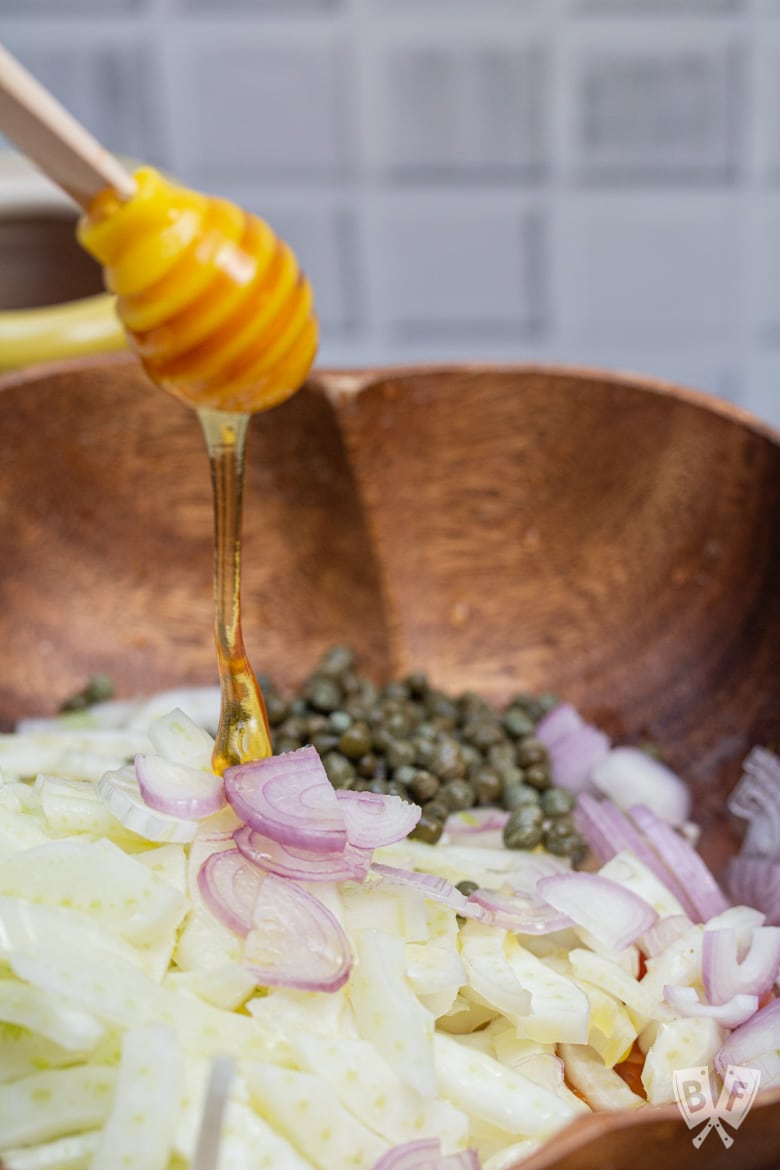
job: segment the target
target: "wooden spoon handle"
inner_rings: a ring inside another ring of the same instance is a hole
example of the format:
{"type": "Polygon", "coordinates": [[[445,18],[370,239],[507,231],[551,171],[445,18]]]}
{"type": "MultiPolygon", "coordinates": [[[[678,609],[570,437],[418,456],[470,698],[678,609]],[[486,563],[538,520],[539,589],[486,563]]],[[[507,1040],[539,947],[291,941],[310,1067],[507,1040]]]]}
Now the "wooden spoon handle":
{"type": "Polygon", "coordinates": [[[86,209],[97,194],[108,187],[112,187],[120,199],[129,199],[136,191],[135,181],[125,168],[0,44],[0,129],[54,181],[82,207],[86,209]]]}

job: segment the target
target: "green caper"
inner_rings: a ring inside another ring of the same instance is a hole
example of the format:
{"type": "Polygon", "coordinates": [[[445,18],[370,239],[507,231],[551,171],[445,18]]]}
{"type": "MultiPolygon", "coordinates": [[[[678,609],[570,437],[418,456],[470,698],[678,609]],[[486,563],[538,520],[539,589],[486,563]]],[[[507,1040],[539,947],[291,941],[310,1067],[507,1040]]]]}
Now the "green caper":
{"type": "Polygon", "coordinates": [[[542,818],[541,809],[536,805],[524,804],[514,809],[504,827],[503,838],[506,847],[512,849],[529,849],[534,847],[542,841],[542,818]]]}
{"type": "Polygon", "coordinates": [[[289,702],[276,691],[270,691],[265,697],[265,705],[269,723],[272,727],[277,726],[283,722],[288,715],[289,709],[289,702]]]}
{"type": "Polygon", "coordinates": [[[334,788],[350,788],[355,781],[355,768],[351,761],[339,752],[332,750],[325,755],[322,761],[329,779],[334,788]]]}
{"type": "Polygon", "coordinates": [[[531,765],[525,769],[525,778],[526,782],[541,790],[549,787],[551,783],[551,779],[549,766],[543,763],[540,763],[531,765]]]}
{"type": "Polygon", "coordinates": [[[308,722],[306,718],[302,716],[289,715],[277,728],[277,733],[282,736],[301,741],[306,737],[308,729],[308,722]]]}
{"type": "Polygon", "coordinates": [[[288,736],[280,735],[274,739],[274,752],[278,755],[296,750],[302,746],[301,741],[288,736]]]}
{"type": "Polygon", "coordinates": [[[437,741],[434,754],[430,762],[430,770],[442,780],[447,781],[462,778],[465,774],[466,768],[458,741],[450,736],[442,734],[437,741]]]}
{"type": "Polygon", "coordinates": [[[409,801],[409,795],[405,786],[394,779],[385,782],[386,784],[386,793],[389,795],[394,795],[406,801],[409,801]]]}
{"type": "Polygon", "coordinates": [[[408,740],[393,740],[386,751],[387,764],[394,770],[406,765],[413,765],[416,753],[414,745],[408,740]]]}
{"type": "Polygon", "coordinates": [[[414,762],[417,766],[426,769],[430,767],[436,754],[437,749],[435,741],[430,738],[423,738],[417,735],[411,741],[415,750],[414,762]]]}
{"type": "Polygon", "coordinates": [[[330,713],[328,720],[330,730],[335,734],[340,735],[350,727],[353,721],[354,717],[351,713],[345,710],[337,710],[330,713]]]}
{"type": "Polygon", "coordinates": [[[356,770],[358,775],[362,778],[369,779],[376,775],[378,771],[378,760],[376,756],[373,752],[366,752],[356,763],[356,770]]]}
{"type": "Polygon", "coordinates": [[[417,769],[412,765],[403,765],[393,770],[393,780],[397,783],[409,788],[417,773],[417,769]]]}
{"type": "Polygon", "coordinates": [[[313,713],[305,719],[306,735],[309,740],[312,740],[314,736],[324,734],[333,733],[330,721],[327,716],[319,713],[313,713]]]}
{"type": "Polygon", "coordinates": [[[367,723],[356,721],[343,731],[338,740],[339,751],[350,759],[358,759],[370,751],[372,744],[372,733],[367,723]]]}
{"type": "Polygon", "coordinates": [[[503,731],[493,716],[469,720],[463,727],[462,732],[464,739],[485,753],[492,747],[500,743],[503,739],[503,731]]]}
{"type": "Polygon", "coordinates": [[[434,844],[441,838],[444,828],[444,821],[423,811],[415,827],[409,835],[413,838],[423,841],[430,844],[434,844]]]}
{"type": "Polygon", "coordinates": [[[516,750],[518,764],[523,767],[527,767],[534,764],[546,762],[548,758],[547,750],[540,740],[533,736],[526,736],[518,742],[516,750]]]}
{"type": "Polygon", "coordinates": [[[453,728],[457,725],[458,709],[455,703],[441,691],[433,689],[429,689],[425,697],[425,707],[429,718],[442,718],[449,722],[453,728]]]}
{"type": "Polygon", "coordinates": [[[504,808],[511,812],[515,809],[523,805],[539,805],[539,792],[532,786],[523,783],[519,783],[504,787],[502,801],[504,808]]]}
{"type": "Polygon", "coordinates": [[[450,808],[439,796],[423,804],[423,812],[444,822],[450,814],[450,808]]]}
{"type": "Polygon", "coordinates": [[[471,780],[478,805],[494,804],[500,800],[503,789],[503,783],[497,772],[487,767],[481,767],[474,775],[471,780]]]}
{"type": "Polygon", "coordinates": [[[298,717],[305,716],[308,712],[308,705],[306,699],[301,696],[296,696],[290,701],[289,708],[289,712],[290,716],[298,718],[298,717]]]}
{"type": "Polygon", "coordinates": [[[391,744],[395,741],[395,738],[383,723],[382,725],[375,727],[372,733],[372,743],[373,747],[377,752],[386,753],[391,744]]]}
{"type": "Polygon", "coordinates": [[[546,816],[553,817],[558,817],[570,814],[574,806],[574,797],[569,791],[559,788],[550,788],[541,793],[540,802],[542,809],[546,816]]]}
{"type": "Polygon", "coordinates": [[[478,883],[471,880],[462,880],[456,884],[456,889],[465,896],[468,897],[477,890],[479,889],[478,883]]]}
{"type": "MultiPolygon", "coordinates": [[[[422,769],[413,770],[412,778],[408,783],[408,788],[418,803],[424,803],[432,800],[440,790],[440,783],[437,777],[430,772],[422,769]]],[[[399,776],[396,771],[395,776],[399,776]]]]}
{"type": "Polygon", "coordinates": [[[569,857],[575,865],[583,861],[587,853],[587,843],[579,834],[573,833],[557,837],[545,836],[544,846],[547,851],[555,855],[569,857]]]}
{"type": "Polygon", "coordinates": [[[306,688],[305,697],[314,709],[323,713],[328,714],[339,708],[343,701],[343,692],[337,680],[326,675],[314,675],[310,680],[306,688]]]}
{"type": "Polygon", "coordinates": [[[355,664],[355,655],[352,649],[344,645],[335,645],[328,650],[322,658],[317,668],[317,674],[333,676],[338,676],[353,668],[355,664]]]}
{"type": "Polygon", "coordinates": [[[519,739],[532,734],[535,725],[527,713],[522,707],[516,706],[510,706],[503,715],[502,721],[504,728],[513,739],[519,739]]]}
{"type": "Polygon", "coordinates": [[[517,766],[517,760],[516,749],[514,743],[504,739],[500,742],[495,743],[488,748],[487,755],[487,760],[490,765],[498,768],[513,767],[517,766]]]}
{"type": "Polygon", "coordinates": [[[413,672],[406,677],[405,682],[406,687],[409,694],[416,697],[424,697],[428,688],[428,683],[427,676],[422,672],[413,672]]]}
{"type": "Polygon", "coordinates": [[[315,735],[311,738],[311,742],[321,756],[336,749],[339,743],[339,737],[327,732],[315,735]]]}
{"type": "Polygon", "coordinates": [[[462,810],[473,806],[476,797],[474,788],[467,780],[458,778],[449,781],[440,787],[439,794],[440,798],[448,807],[452,811],[462,810]]]}

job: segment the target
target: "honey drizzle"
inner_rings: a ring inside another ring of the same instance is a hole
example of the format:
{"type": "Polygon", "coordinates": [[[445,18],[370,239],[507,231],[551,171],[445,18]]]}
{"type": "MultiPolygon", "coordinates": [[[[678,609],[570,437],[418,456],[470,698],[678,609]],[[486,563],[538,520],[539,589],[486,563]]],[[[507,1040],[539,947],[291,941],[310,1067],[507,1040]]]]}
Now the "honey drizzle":
{"type": "Polygon", "coordinates": [[[219,776],[231,765],[270,756],[272,751],[269,727],[262,695],[244,647],[240,621],[241,526],[246,437],[249,414],[200,409],[197,413],[205,438],[210,464],[213,491],[215,548],[214,563],[215,634],[221,691],[220,721],[212,757],[212,768],[219,776]]]}

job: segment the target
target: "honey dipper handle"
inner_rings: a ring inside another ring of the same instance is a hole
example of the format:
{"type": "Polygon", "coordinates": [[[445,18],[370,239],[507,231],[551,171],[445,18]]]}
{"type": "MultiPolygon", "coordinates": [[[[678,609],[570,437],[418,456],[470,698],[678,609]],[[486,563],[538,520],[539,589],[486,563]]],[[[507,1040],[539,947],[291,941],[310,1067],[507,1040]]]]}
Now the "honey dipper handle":
{"type": "Polygon", "coordinates": [[[85,209],[99,192],[109,187],[114,189],[120,199],[129,199],[135,192],[135,182],[125,168],[0,44],[0,129],[6,135],[59,186],[85,209]]]}

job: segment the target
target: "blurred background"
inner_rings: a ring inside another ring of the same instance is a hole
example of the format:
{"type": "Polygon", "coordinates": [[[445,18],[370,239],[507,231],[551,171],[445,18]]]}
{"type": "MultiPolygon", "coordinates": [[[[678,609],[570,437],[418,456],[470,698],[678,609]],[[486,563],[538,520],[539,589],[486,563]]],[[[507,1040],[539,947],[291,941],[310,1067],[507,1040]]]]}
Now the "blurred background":
{"type": "Polygon", "coordinates": [[[294,246],[315,287],[324,332],[319,364],[354,365],[448,359],[547,360],[630,369],[686,383],[734,401],[780,427],[780,0],[0,0],[0,37],[112,150],[159,164],[187,183],[230,197],[265,217],[294,246]]]}

